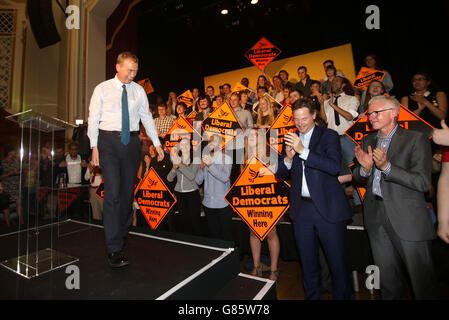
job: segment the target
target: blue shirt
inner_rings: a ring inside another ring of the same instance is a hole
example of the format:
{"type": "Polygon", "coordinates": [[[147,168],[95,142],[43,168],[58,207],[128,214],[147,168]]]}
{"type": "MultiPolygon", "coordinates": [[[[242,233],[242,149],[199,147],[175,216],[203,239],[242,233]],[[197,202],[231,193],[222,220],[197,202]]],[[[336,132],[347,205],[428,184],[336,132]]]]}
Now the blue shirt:
{"type": "Polygon", "coordinates": [[[205,166],[203,170],[198,170],[196,177],[196,183],[199,185],[204,182],[204,198],[202,204],[208,208],[218,209],[227,207],[228,205],[225,197],[230,188],[230,177],[232,166],[232,159],[227,155],[217,151],[212,158],[211,156],[211,166],[209,167],[205,166]]]}
{"type": "MultiPolygon", "coordinates": [[[[304,163],[307,159],[310,152],[309,146],[312,135],[314,130],[315,125],[311,130],[304,134],[300,133],[300,138],[304,147],[304,148],[303,152],[299,155],[298,155],[301,160],[303,168],[302,179],[302,185],[301,196],[304,197],[311,198],[305,175],[305,167],[304,163]]],[[[290,170],[292,166],[292,163],[287,163],[284,158],[284,163],[288,170],[290,170]]]]}
{"type": "MultiPolygon", "coordinates": [[[[385,177],[390,173],[391,169],[391,163],[389,163],[386,169],[382,171],[374,167],[374,171],[373,188],[372,187],[373,194],[383,198],[381,189],[381,185],[382,173],[385,177]]],[[[382,132],[378,131],[377,136],[377,141],[376,148],[384,148],[387,152],[391,141],[391,140],[399,125],[396,125],[390,133],[385,137],[381,137],[381,133],[382,132]]],[[[372,172],[372,167],[368,174],[364,171],[362,167],[360,167],[360,174],[364,177],[368,177],[372,172]]]]}

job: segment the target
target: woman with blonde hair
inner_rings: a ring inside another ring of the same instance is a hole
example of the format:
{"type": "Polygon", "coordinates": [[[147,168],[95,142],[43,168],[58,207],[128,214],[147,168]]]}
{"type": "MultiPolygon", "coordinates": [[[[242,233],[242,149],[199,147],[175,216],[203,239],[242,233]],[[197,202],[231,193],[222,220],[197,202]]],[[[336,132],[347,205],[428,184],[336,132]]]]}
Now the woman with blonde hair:
{"type": "Polygon", "coordinates": [[[255,127],[261,129],[268,129],[273,123],[275,119],[275,112],[273,108],[273,105],[271,101],[267,96],[264,96],[259,99],[259,107],[257,111],[255,119],[254,118],[255,127]]]}
{"type": "MultiPolygon", "coordinates": [[[[259,161],[265,164],[268,164],[267,147],[264,134],[258,134],[258,129],[252,128],[249,132],[247,137],[246,137],[244,158],[245,164],[241,167],[243,171],[246,164],[250,163],[250,162],[253,157],[257,157],[259,161]]],[[[270,254],[270,274],[269,279],[275,281],[278,279],[279,275],[278,265],[280,249],[280,243],[275,226],[267,236],[267,240],[270,254]]],[[[261,255],[261,248],[262,244],[258,237],[250,230],[250,244],[254,267],[250,274],[261,277],[262,276],[261,255]]]]}

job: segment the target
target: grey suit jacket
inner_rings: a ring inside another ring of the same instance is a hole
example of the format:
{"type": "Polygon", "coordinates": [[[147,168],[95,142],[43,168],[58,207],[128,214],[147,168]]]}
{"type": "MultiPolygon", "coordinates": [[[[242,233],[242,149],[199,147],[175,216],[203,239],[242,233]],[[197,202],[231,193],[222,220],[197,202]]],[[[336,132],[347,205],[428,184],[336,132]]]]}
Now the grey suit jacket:
{"type": "MultiPolygon", "coordinates": [[[[396,233],[402,240],[411,241],[422,241],[434,239],[436,235],[426,204],[424,193],[430,190],[431,184],[431,172],[432,156],[429,139],[419,132],[408,130],[399,127],[392,138],[387,154],[387,158],[391,164],[391,172],[385,177],[382,173],[381,189],[386,213],[396,233]]],[[[378,204],[375,200],[372,189],[374,174],[374,167],[370,176],[365,178],[360,175],[360,165],[357,165],[354,171],[354,180],[359,183],[366,183],[367,190],[364,201],[364,220],[367,231],[376,230],[383,222],[378,214],[378,204]]],[[[362,140],[362,147],[366,152],[369,145],[375,150],[377,142],[377,133],[372,133],[362,140]]]]}

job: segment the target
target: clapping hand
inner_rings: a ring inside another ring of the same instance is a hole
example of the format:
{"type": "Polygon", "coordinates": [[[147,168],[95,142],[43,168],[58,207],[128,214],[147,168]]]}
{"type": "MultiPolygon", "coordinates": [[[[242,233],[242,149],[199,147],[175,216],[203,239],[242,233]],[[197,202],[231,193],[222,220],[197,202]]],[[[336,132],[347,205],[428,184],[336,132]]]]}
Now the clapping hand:
{"type": "Polygon", "coordinates": [[[358,145],[355,149],[355,155],[358,161],[363,168],[364,172],[368,174],[370,171],[374,163],[373,156],[373,152],[371,146],[368,146],[368,152],[366,152],[359,146],[358,145]]]}
{"type": "Polygon", "coordinates": [[[382,171],[386,169],[387,168],[389,163],[387,159],[387,153],[385,149],[386,148],[376,148],[373,152],[373,157],[375,164],[378,169],[382,171]]]}
{"type": "Polygon", "coordinates": [[[433,141],[437,144],[442,145],[449,146],[449,128],[446,124],[444,120],[443,121],[442,119],[441,124],[442,129],[434,129],[433,136],[433,141]]]}
{"type": "Polygon", "coordinates": [[[290,132],[286,134],[284,138],[285,141],[287,146],[291,147],[296,153],[300,154],[304,151],[304,147],[300,138],[296,133],[292,133],[290,132]]]}

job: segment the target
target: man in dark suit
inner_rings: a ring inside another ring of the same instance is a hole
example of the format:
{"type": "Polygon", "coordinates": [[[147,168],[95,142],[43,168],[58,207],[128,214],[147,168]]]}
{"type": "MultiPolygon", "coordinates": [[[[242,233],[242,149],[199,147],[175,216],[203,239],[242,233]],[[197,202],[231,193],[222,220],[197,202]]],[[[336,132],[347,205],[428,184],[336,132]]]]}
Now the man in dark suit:
{"type": "Polygon", "coordinates": [[[338,134],[332,130],[315,125],[316,113],[310,100],[300,99],[293,104],[293,116],[300,135],[288,133],[285,137],[285,155],[280,159],[276,176],[281,179],[286,179],[291,171],[292,186],[290,200],[290,215],[293,220],[296,240],[302,264],[303,278],[306,299],[322,299],[319,257],[319,240],[322,245],[329,264],[333,279],[333,293],[334,299],[353,299],[353,291],[346,263],[345,246],[346,224],[352,215],[352,211],[343,189],[338,180],[341,162],[341,152],[338,134]]]}
{"type": "Polygon", "coordinates": [[[356,157],[359,163],[354,172],[354,179],[360,183],[366,183],[367,189],[364,201],[364,221],[369,237],[374,260],[380,271],[380,288],[383,299],[402,299],[406,297],[403,266],[405,266],[411,281],[412,289],[416,299],[437,299],[437,282],[431,256],[431,240],[435,238],[435,231],[427,207],[424,195],[430,188],[432,156],[430,145],[426,136],[422,133],[401,128],[397,124],[400,108],[399,102],[393,97],[379,96],[370,100],[367,114],[374,130],[378,131],[367,136],[362,140],[362,144],[355,149],[356,157]]]}

